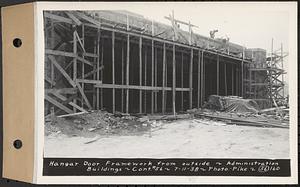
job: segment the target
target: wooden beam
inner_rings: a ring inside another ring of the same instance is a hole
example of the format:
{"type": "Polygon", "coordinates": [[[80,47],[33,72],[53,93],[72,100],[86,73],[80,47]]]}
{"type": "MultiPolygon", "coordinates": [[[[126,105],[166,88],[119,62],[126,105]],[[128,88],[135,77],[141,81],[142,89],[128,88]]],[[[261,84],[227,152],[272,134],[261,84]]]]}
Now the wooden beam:
{"type": "Polygon", "coordinates": [[[204,62],[204,51],[202,51],[201,54],[201,89],[200,96],[201,94],[200,99],[200,105],[202,108],[204,99],[205,92],[205,89],[204,82],[205,84],[204,79],[205,75],[204,62]]]}
{"type": "Polygon", "coordinates": [[[102,84],[102,80],[95,80],[81,79],[77,79],[77,82],[91,84],[102,84]]]}
{"type": "Polygon", "coordinates": [[[72,113],[74,112],[59,102],[47,95],[45,95],[45,100],[46,100],[51,103],[57,107],[70,114],[71,113],[72,113]]]}
{"type": "Polygon", "coordinates": [[[77,88],[63,88],[57,89],[53,88],[55,89],[45,89],[45,92],[46,94],[51,93],[68,94],[69,94],[73,95],[77,93],[77,88]]]}
{"type": "MultiPolygon", "coordinates": [[[[114,86],[115,82],[115,32],[112,32],[112,83],[114,86]]],[[[112,92],[112,113],[115,113],[115,90],[113,87],[112,92]]]]}
{"type": "Polygon", "coordinates": [[[190,90],[189,95],[189,108],[192,109],[193,105],[192,107],[193,101],[193,93],[192,95],[193,87],[193,49],[191,49],[190,59],[189,72],[189,86],[190,90]]]}
{"type": "MultiPolygon", "coordinates": [[[[183,56],[183,52],[181,52],[181,87],[182,89],[184,85],[183,84],[183,79],[184,81],[183,77],[184,73],[183,75],[183,59],[184,61],[183,56]]],[[[183,97],[183,90],[181,93],[181,109],[183,112],[183,107],[184,103],[183,100],[184,102],[183,97]]]]}
{"type": "Polygon", "coordinates": [[[226,63],[224,63],[224,80],[225,92],[225,96],[227,96],[227,70],[226,63]]]}
{"type": "MultiPolygon", "coordinates": [[[[147,49],[145,46],[145,50],[144,63],[144,68],[145,66],[144,71],[144,86],[147,86],[147,62],[148,64],[147,59],[147,49]]],[[[146,108],[147,102],[147,93],[148,92],[144,91],[144,112],[147,113],[146,109],[148,108],[146,108]]]]}
{"type": "Polygon", "coordinates": [[[76,81],[76,85],[84,100],[89,109],[92,109],[91,105],[86,96],[85,93],[84,93],[82,88],[78,81],[76,81]]]}
{"type": "MultiPolygon", "coordinates": [[[[52,94],[63,101],[67,101],[68,98],[67,98],[59,93],[60,92],[51,92],[52,94]]],[[[85,109],[79,106],[74,103],[69,101],[68,103],[69,105],[74,107],[80,111],[85,112],[87,112],[85,109]]]]}
{"type": "Polygon", "coordinates": [[[77,54],[70,52],[61,51],[57,50],[46,49],[45,52],[48,55],[52,55],[63,56],[68,57],[75,58],[80,61],[91,66],[93,66],[93,64],[85,59],[82,59],[84,58],[78,56],[77,54]]]}
{"type": "Polygon", "coordinates": [[[173,112],[174,117],[176,114],[176,53],[175,49],[176,51],[176,47],[177,46],[173,45],[173,62],[172,67],[173,65],[173,77],[172,92],[172,96],[173,112]]]}
{"type": "Polygon", "coordinates": [[[85,48],[83,42],[82,42],[80,37],[79,36],[77,31],[75,29],[74,33],[75,31],[75,35],[80,45],[80,46],[85,54],[85,51],[86,53],[85,48]]]}
{"type": "MultiPolygon", "coordinates": [[[[164,90],[167,91],[172,91],[173,88],[171,87],[157,87],[147,86],[131,85],[120,85],[114,84],[116,85],[108,84],[96,84],[93,86],[100,88],[106,88],[113,89],[111,88],[120,89],[125,89],[138,90],[142,90],[155,91],[155,92],[164,90]]],[[[188,92],[191,90],[188,88],[175,88],[176,91],[181,91],[188,92]]]]}
{"type": "MultiPolygon", "coordinates": [[[[73,80],[76,84],[77,74],[77,57],[76,59],[77,53],[77,45],[76,32],[77,32],[76,29],[73,33],[73,53],[76,54],[76,55],[73,60],[73,80]]],[[[74,106],[73,109],[74,113],[76,113],[76,109],[74,106]]],[[[75,102],[77,102],[75,98],[73,101],[73,103],[78,104],[75,102]]],[[[82,92],[84,92],[83,89],[82,92]]]]}
{"type": "MultiPolygon", "coordinates": [[[[121,43],[121,59],[122,57],[121,62],[121,84],[124,85],[124,46],[122,41],[121,43]]],[[[124,112],[124,89],[122,89],[121,92],[121,112],[124,112]]]]}
{"type": "MultiPolygon", "coordinates": [[[[127,38],[127,49],[126,64],[126,84],[128,87],[129,83],[129,70],[130,54],[130,36],[128,33],[127,38]]],[[[129,113],[129,89],[127,89],[126,92],[126,113],[129,113]]]]}
{"type": "MultiPolygon", "coordinates": [[[[154,84],[154,40],[151,40],[151,45],[152,43],[151,48],[151,85],[153,88],[154,84]]],[[[152,90],[151,95],[151,114],[155,113],[154,112],[154,93],[152,90]]],[[[153,28],[154,30],[153,25],[153,20],[152,23],[152,35],[154,31],[153,28]]]]}
{"type": "MultiPolygon", "coordinates": [[[[155,62],[154,60],[155,64],[155,71],[154,69],[155,73],[155,87],[157,87],[157,67],[158,61],[157,63],[158,58],[157,60],[158,56],[158,51],[156,47],[155,50],[155,62]]],[[[155,112],[157,112],[157,92],[153,93],[155,94],[155,103],[154,101],[155,104],[154,109],[155,107],[155,112]]]]}
{"type": "MultiPolygon", "coordinates": [[[[84,75],[83,77],[84,79],[90,76],[95,74],[96,73],[97,73],[104,68],[104,66],[98,67],[98,63],[97,65],[97,68],[96,69],[89,72],[85,74],[84,75]]],[[[97,81],[99,79],[97,76],[97,81]]]]}
{"type": "Polygon", "coordinates": [[[65,71],[57,62],[53,56],[49,55],[48,57],[56,68],[60,71],[60,72],[68,81],[73,87],[76,87],[76,85],[74,81],[72,79],[65,71]]]}
{"type": "Polygon", "coordinates": [[[241,97],[244,97],[244,62],[242,59],[241,68],[241,97]]]}
{"type": "MultiPolygon", "coordinates": [[[[95,51],[97,55],[96,62],[97,69],[101,68],[100,67],[100,46],[99,48],[101,34],[100,29],[97,29],[97,34],[96,38],[97,37],[95,41],[95,51]]],[[[96,88],[96,109],[98,110],[100,109],[99,102],[100,102],[99,97],[99,88],[96,88]]],[[[100,72],[98,71],[96,71],[96,78],[99,82],[100,76],[100,72]]],[[[102,68],[103,67],[102,63],[101,66],[102,68]]],[[[102,70],[104,68],[100,69],[102,70]]]]}
{"type": "MultiPolygon", "coordinates": [[[[52,81],[52,79],[46,75],[45,76],[45,81],[47,81],[51,86],[51,87],[55,86],[56,82],[54,81],[52,81]]],[[[51,64],[52,64],[52,63],[51,62],[51,64]]]]}
{"type": "Polygon", "coordinates": [[[197,92],[198,90],[197,95],[197,107],[199,110],[200,106],[200,96],[201,88],[200,90],[201,83],[200,85],[201,77],[201,58],[200,54],[201,54],[200,50],[198,50],[198,62],[197,66],[198,68],[197,77],[198,75],[197,79],[198,77],[197,84],[198,82],[197,88],[198,88],[197,92]]]}
{"type": "Polygon", "coordinates": [[[232,89],[231,94],[234,95],[234,67],[235,66],[231,65],[231,73],[232,75],[231,79],[232,77],[231,84],[231,91],[232,89]]]}
{"type": "Polygon", "coordinates": [[[215,94],[219,95],[219,83],[220,79],[219,81],[220,77],[219,72],[220,74],[219,70],[220,70],[219,55],[217,55],[217,56],[217,71],[216,69],[217,73],[217,78],[215,79],[217,79],[216,83],[217,81],[216,90],[217,88],[217,93],[215,94]]]}
{"type": "Polygon", "coordinates": [[[166,45],[167,44],[163,43],[163,71],[162,69],[163,73],[162,78],[163,78],[162,83],[162,89],[163,87],[162,92],[162,112],[164,115],[165,111],[165,94],[166,78],[166,45]]]}
{"type": "Polygon", "coordinates": [[[67,18],[53,14],[46,12],[44,12],[44,17],[47,18],[61,22],[67,23],[69,24],[73,24],[73,23],[72,19],[67,18]]]}
{"type": "MultiPolygon", "coordinates": [[[[139,41],[139,85],[142,86],[142,39],[140,36],[139,41]]],[[[142,90],[140,90],[139,93],[139,113],[142,113],[142,90]]]]}
{"type": "Polygon", "coordinates": [[[69,19],[70,17],[72,21],[78,26],[79,26],[83,23],[71,13],[67,11],[65,12],[69,17],[69,19]]]}
{"type": "Polygon", "coordinates": [[[88,16],[83,13],[79,12],[76,12],[77,15],[81,18],[91,23],[92,24],[93,24],[98,28],[100,28],[101,24],[101,23],[97,21],[97,20],[92,18],[88,16]]]}

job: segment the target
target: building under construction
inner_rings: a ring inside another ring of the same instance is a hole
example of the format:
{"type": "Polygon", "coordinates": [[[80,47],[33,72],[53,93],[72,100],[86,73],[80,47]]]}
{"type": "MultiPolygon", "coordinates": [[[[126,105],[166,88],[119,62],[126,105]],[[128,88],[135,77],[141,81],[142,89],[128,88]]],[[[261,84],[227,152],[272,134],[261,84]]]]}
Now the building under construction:
{"type": "Polygon", "coordinates": [[[176,113],[194,108],[201,108],[210,95],[237,96],[256,100],[261,108],[276,106],[283,104],[284,96],[282,90],[284,85],[282,79],[284,72],[282,67],[278,67],[278,63],[283,61],[284,55],[281,48],[281,55],[272,51],[269,57],[264,49],[248,49],[242,46],[232,43],[227,39],[220,39],[212,37],[204,37],[193,32],[194,25],[188,22],[177,20],[173,14],[165,18],[170,21],[170,25],[164,24],[147,19],[140,15],[125,11],[44,11],[45,50],[45,115],[53,112],[60,114],[80,112],[91,110],[106,110],[113,113],[117,112],[130,113],[176,113]],[[188,28],[187,32],[180,28],[184,25],[188,28]]]}

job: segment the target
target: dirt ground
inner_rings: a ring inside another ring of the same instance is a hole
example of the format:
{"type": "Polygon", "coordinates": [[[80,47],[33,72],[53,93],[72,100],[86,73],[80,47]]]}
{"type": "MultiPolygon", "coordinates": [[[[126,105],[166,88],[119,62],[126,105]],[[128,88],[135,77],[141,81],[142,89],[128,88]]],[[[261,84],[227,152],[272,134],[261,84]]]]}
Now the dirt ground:
{"type": "Polygon", "coordinates": [[[87,157],[101,158],[105,157],[126,158],[150,157],[155,158],[216,158],[289,158],[289,129],[275,128],[252,127],[246,126],[228,125],[222,122],[213,121],[201,119],[187,119],[168,122],[159,121],[153,122],[150,127],[149,124],[142,125],[143,128],[133,133],[98,133],[104,130],[90,132],[86,135],[67,135],[64,133],[56,133],[46,134],[45,139],[45,149],[44,151],[45,157],[87,157]]]}

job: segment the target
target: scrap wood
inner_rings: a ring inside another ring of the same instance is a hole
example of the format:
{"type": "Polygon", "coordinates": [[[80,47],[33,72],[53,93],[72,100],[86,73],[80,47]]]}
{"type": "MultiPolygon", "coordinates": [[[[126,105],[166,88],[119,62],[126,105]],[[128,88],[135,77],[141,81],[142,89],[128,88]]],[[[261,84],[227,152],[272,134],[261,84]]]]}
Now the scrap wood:
{"type": "Polygon", "coordinates": [[[289,128],[288,125],[278,124],[271,123],[269,122],[253,121],[248,120],[240,118],[227,117],[223,116],[216,115],[202,114],[195,114],[195,117],[206,117],[218,119],[225,120],[229,120],[233,121],[229,123],[234,123],[238,124],[240,123],[247,124],[245,123],[251,124],[255,124],[261,126],[275,127],[284,128],[289,128]]]}
{"type": "Polygon", "coordinates": [[[149,120],[172,120],[183,119],[187,119],[191,117],[191,115],[189,114],[181,114],[177,115],[173,116],[175,115],[148,115],[149,120]]]}

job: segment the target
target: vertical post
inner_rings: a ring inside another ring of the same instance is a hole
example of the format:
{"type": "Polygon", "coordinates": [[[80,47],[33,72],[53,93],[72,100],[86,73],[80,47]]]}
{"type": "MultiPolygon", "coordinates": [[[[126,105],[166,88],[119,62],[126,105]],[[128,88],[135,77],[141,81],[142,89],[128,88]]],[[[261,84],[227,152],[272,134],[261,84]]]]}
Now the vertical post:
{"type": "MultiPolygon", "coordinates": [[[[155,87],[157,87],[157,57],[158,55],[157,54],[158,52],[156,47],[155,49],[155,87]]],[[[155,112],[157,112],[157,91],[155,91],[155,112]]]]}
{"type": "Polygon", "coordinates": [[[219,95],[219,77],[220,79],[219,72],[220,68],[219,65],[220,67],[219,62],[219,55],[217,55],[217,95],[219,95]]]}
{"type": "Polygon", "coordinates": [[[166,64],[166,45],[167,44],[163,43],[163,72],[162,79],[163,77],[162,84],[162,112],[164,115],[165,111],[165,86],[166,82],[165,84],[166,74],[165,76],[166,72],[165,74],[166,64]]]}
{"type": "MultiPolygon", "coordinates": [[[[147,62],[148,64],[147,59],[147,48],[145,45],[145,51],[144,62],[145,66],[144,71],[144,86],[147,86],[147,62]]],[[[147,106],[147,92],[145,89],[144,94],[144,112],[146,113],[147,108],[146,104],[147,106]]]]}
{"type": "Polygon", "coordinates": [[[202,51],[201,56],[201,88],[200,95],[201,93],[200,100],[200,104],[202,108],[203,102],[203,98],[205,93],[204,84],[204,58],[203,54],[204,56],[204,51],[202,51]]]}
{"type": "MultiPolygon", "coordinates": [[[[154,83],[154,42],[153,38],[152,39],[151,42],[151,84],[152,88],[151,93],[151,112],[153,115],[154,111],[154,93],[153,89],[154,83]]],[[[154,34],[154,24],[152,19],[152,37],[155,35],[154,34]]]]}
{"type": "MultiPolygon", "coordinates": [[[[183,52],[181,52],[181,88],[185,87],[183,85],[183,79],[184,81],[183,77],[184,73],[183,75],[183,52]]],[[[184,106],[183,97],[183,93],[185,92],[181,91],[181,109],[183,112],[183,104],[184,106]]]]}
{"type": "MultiPolygon", "coordinates": [[[[121,83],[123,87],[124,84],[124,50],[123,41],[121,41],[121,83]]],[[[124,90],[122,87],[121,92],[121,112],[125,111],[124,110],[124,90]]]]}
{"type": "Polygon", "coordinates": [[[231,80],[232,78],[231,83],[231,94],[234,95],[235,95],[234,92],[234,67],[231,63],[231,73],[232,75],[231,80]]]}
{"type": "Polygon", "coordinates": [[[225,96],[227,96],[227,69],[225,61],[224,64],[224,78],[225,92],[225,96]]]}
{"type": "MultiPolygon", "coordinates": [[[[82,40],[83,48],[86,48],[84,47],[85,45],[85,33],[84,26],[82,23],[82,40]]],[[[85,64],[83,63],[81,63],[82,68],[81,71],[82,69],[81,74],[81,76],[84,80],[85,68],[85,64]]],[[[84,93],[84,84],[82,81],[81,86],[84,93]]],[[[84,106],[83,97],[81,100],[82,107],[84,106]]],[[[93,108],[95,108],[94,101],[93,102],[93,108]]],[[[82,55],[83,60],[84,59],[84,55],[82,55]]]]}
{"type": "MultiPolygon", "coordinates": [[[[77,59],[78,58],[74,57],[73,62],[73,81],[76,82],[77,80],[76,81],[77,77],[77,59]]],[[[73,53],[77,55],[77,47],[76,32],[76,28],[73,24],[74,29],[73,36],[73,53]]],[[[73,106],[73,110],[74,114],[76,112],[76,108],[74,107],[73,106]]],[[[76,103],[76,99],[73,99],[73,103],[77,104],[76,103]]]]}
{"type": "Polygon", "coordinates": [[[249,87],[250,87],[249,91],[250,93],[249,94],[250,98],[254,98],[252,96],[252,72],[253,71],[249,70],[249,87]]]}
{"type": "Polygon", "coordinates": [[[112,93],[112,108],[113,106],[112,112],[115,113],[115,86],[114,88],[115,84],[115,33],[116,32],[112,31],[112,82],[113,86],[112,93]]]}
{"type": "MultiPolygon", "coordinates": [[[[280,57],[281,55],[281,65],[282,71],[284,69],[283,62],[283,45],[281,42],[281,51],[280,49],[281,53],[280,57]]],[[[283,99],[285,95],[284,80],[284,74],[282,73],[281,77],[282,75],[282,82],[283,86],[282,93],[283,99]]]]}
{"type": "MultiPolygon", "coordinates": [[[[130,55],[129,57],[130,53],[130,36],[131,35],[127,34],[127,49],[126,64],[126,85],[129,86],[129,67],[130,55]]],[[[129,90],[127,87],[126,92],[126,113],[129,113],[129,90]]],[[[129,31],[129,19],[127,14],[127,31],[129,31]]]]}
{"type": "MultiPolygon", "coordinates": [[[[139,85],[142,86],[142,39],[140,36],[139,41],[139,85]]],[[[142,90],[139,90],[139,113],[142,113],[142,90]]]]}
{"type": "Polygon", "coordinates": [[[244,60],[242,60],[241,67],[241,97],[244,97],[244,60]]]}
{"type": "MultiPolygon", "coordinates": [[[[51,22],[51,41],[50,45],[51,49],[54,49],[55,45],[55,37],[54,24],[52,19],[51,22]]],[[[51,78],[50,76],[51,80],[51,88],[55,87],[54,86],[54,75],[55,77],[54,70],[54,66],[52,62],[50,63],[51,67],[51,76],[50,74],[51,78]]]]}
{"type": "Polygon", "coordinates": [[[189,108],[192,109],[193,100],[192,96],[193,96],[192,90],[193,92],[193,86],[192,88],[193,84],[193,48],[191,48],[190,64],[189,73],[189,90],[190,88],[189,95],[189,108]]]}
{"type": "MultiPolygon", "coordinates": [[[[126,67],[126,85],[129,86],[129,67],[130,55],[129,57],[130,53],[130,37],[128,33],[127,38],[127,52],[126,67]]],[[[126,92],[126,113],[129,113],[129,90],[127,87],[126,92]]]]}
{"type": "Polygon", "coordinates": [[[198,68],[197,77],[198,75],[197,79],[198,77],[197,84],[198,82],[197,88],[198,88],[197,92],[198,90],[197,95],[197,107],[199,110],[200,106],[200,96],[201,88],[200,90],[201,83],[200,85],[201,78],[201,74],[200,76],[201,72],[201,61],[200,50],[198,50],[198,68]]]}
{"type": "MultiPolygon", "coordinates": [[[[103,66],[104,62],[104,49],[103,45],[105,45],[99,41],[100,43],[97,45],[101,45],[101,66],[103,66]]],[[[100,88],[100,108],[103,109],[103,99],[104,95],[103,92],[103,88],[100,88]]],[[[103,82],[103,69],[101,69],[101,79],[103,82]]],[[[99,47],[100,49],[100,46],[99,47]]]]}
{"type": "Polygon", "coordinates": [[[176,98],[176,50],[175,52],[176,48],[175,44],[173,44],[173,77],[172,92],[172,96],[173,110],[173,114],[175,117],[176,113],[176,102],[175,104],[176,100],[175,102],[176,98]]]}

